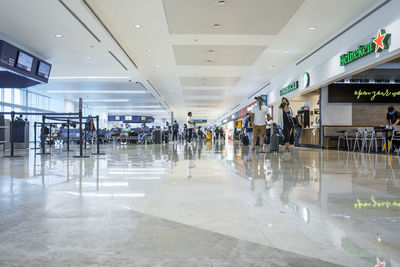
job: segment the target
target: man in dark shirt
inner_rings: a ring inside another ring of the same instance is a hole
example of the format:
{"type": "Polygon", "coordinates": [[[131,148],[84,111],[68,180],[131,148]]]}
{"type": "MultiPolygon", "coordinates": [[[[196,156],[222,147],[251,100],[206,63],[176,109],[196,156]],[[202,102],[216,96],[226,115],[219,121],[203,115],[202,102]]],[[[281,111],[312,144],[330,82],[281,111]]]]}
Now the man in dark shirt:
{"type": "Polygon", "coordinates": [[[388,109],[387,115],[386,117],[388,125],[391,125],[393,127],[396,125],[400,125],[400,112],[395,110],[396,109],[392,106],[389,106],[388,109]]]}

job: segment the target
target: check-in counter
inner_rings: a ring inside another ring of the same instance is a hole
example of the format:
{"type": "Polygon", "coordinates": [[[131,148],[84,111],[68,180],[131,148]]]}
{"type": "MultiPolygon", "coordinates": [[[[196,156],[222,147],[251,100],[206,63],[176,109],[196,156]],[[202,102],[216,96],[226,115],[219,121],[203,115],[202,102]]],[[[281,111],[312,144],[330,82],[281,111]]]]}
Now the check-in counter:
{"type": "Polygon", "coordinates": [[[307,146],[319,146],[320,144],[320,128],[318,127],[306,127],[308,128],[303,128],[302,134],[299,140],[300,145],[307,146]]]}

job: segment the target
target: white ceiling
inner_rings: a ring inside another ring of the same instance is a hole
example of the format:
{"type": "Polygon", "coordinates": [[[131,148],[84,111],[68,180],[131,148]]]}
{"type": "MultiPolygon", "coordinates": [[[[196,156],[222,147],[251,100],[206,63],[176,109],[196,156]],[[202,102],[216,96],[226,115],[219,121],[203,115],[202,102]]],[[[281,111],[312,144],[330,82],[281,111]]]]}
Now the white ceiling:
{"type": "Polygon", "coordinates": [[[119,0],[115,1],[101,0],[88,0],[89,4],[125,47],[128,52],[135,60],[146,78],[152,81],[174,111],[176,115],[183,117],[190,110],[201,119],[212,119],[232,109],[235,105],[268,82],[273,76],[308,53],[319,44],[340,30],[361,13],[375,4],[376,0],[307,0],[303,1],[287,0],[227,0],[226,6],[218,6],[214,0],[119,0]],[[193,109],[186,101],[195,99],[204,101],[217,100],[221,101],[216,108],[193,109]],[[201,81],[202,77],[231,80],[239,78],[239,81],[226,87],[225,85],[210,85],[201,81]],[[224,90],[226,94],[212,93],[206,94],[207,90],[224,90]],[[196,89],[196,95],[189,94],[187,89],[196,89]],[[309,30],[309,26],[317,26],[317,30],[309,30]],[[327,19],[329,13],[335,19],[327,19]],[[221,27],[213,27],[217,22],[221,27]],[[139,30],[134,25],[142,25],[139,30]]]}
{"type": "MultiPolygon", "coordinates": [[[[374,4],[376,0],[228,0],[225,6],[218,5],[215,0],[87,0],[88,4],[108,29],[109,33],[85,5],[84,0],[64,0],[65,4],[78,16],[102,42],[98,42],[57,0],[0,0],[0,32],[9,39],[25,46],[53,64],[52,77],[90,76],[101,77],[122,77],[118,79],[51,79],[48,85],[38,87],[37,90],[145,90],[134,82],[139,81],[148,89],[147,96],[134,94],[122,95],[130,102],[121,106],[137,106],[145,100],[158,105],[166,103],[181,120],[190,109],[198,119],[212,119],[222,115],[265,84],[279,72],[310,52],[319,44],[333,35],[374,4]],[[124,69],[107,51],[112,52],[128,70],[124,69]],[[160,96],[150,86],[147,79],[155,86],[160,96]],[[57,33],[63,34],[64,38],[54,38],[57,33]],[[137,70],[127,56],[136,62],[137,70]],[[316,26],[317,30],[309,30],[309,26],[316,26]]],[[[66,93],[65,97],[75,99],[79,97],[94,98],[92,94],[66,93]]],[[[121,95],[99,93],[96,97],[119,99],[121,95]]],[[[90,105],[99,107],[118,106],[114,103],[94,103],[90,105]]]]}

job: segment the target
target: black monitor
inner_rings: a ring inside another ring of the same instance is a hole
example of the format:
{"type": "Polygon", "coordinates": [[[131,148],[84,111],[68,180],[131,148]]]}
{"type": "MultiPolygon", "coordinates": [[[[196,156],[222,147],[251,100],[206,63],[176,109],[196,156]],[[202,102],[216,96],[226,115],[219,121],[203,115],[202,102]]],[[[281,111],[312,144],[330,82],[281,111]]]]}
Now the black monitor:
{"type": "Polygon", "coordinates": [[[39,62],[39,67],[38,65],[37,75],[42,77],[46,79],[50,78],[49,77],[50,72],[51,68],[52,67],[48,64],[44,62],[40,61],[39,62]]]}
{"type": "Polygon", "coordinates": [[[33,58],[33,57],[21,51],[19,51],[16,65],[17,68],[30,72],[32,68],[33,58]]]}

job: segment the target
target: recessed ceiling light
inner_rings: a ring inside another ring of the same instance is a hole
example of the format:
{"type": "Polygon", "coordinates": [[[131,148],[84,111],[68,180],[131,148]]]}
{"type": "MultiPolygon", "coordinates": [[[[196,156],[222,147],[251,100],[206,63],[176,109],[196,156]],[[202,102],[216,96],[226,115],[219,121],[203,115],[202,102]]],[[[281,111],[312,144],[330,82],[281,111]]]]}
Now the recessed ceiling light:
{"type": "Polygon", "coordinates": [[[134,27],[138,29],[142,28],[142,26],[140,25],[136,25],[138,24],[134,25],[134,27]]]}
{"type": "Polygon", "coordinates": [[[146,51],[150,53],[154,51],[152,49],[148,49],[148,50],[146,51]]]}
{"type": "Polygon", "coordinates": [[[213,25],[214,28],[218,28],[221,27],[221,24],[216,23],[214,24],[213,25]]]}
{"type": "Polygon", "coordinates": [[[315,26],[311,26],[307,29],[312,30],[316,30],[318,28],[315,26]]]}
{"type": "Polygon", "coordinates": [[[156,66],[157,68],[161,66],[157,64],[156,66]]]}
{"type": "Polygon", "coordinates": [[[216,3],[221,6],[222,6],[226,5],[226,1],[224,0],[218,0],[216,3]]]}
{"type": "Polygon", "coordinates": [[[284,50],[286,51],[284,51],[282,52],[286,54],[290,52],[288,50],[284,50]]]}
{"type": "Polygon", "coordinates": [[[55,34],[55,37],[60,38],[64,37],[63,36],[62,34],[55,34]]]}
{"type": "Polygon", "coordinates": [[[86,59],[91,59],[91,57],[89,56],[87,56],[86,59]]]}

